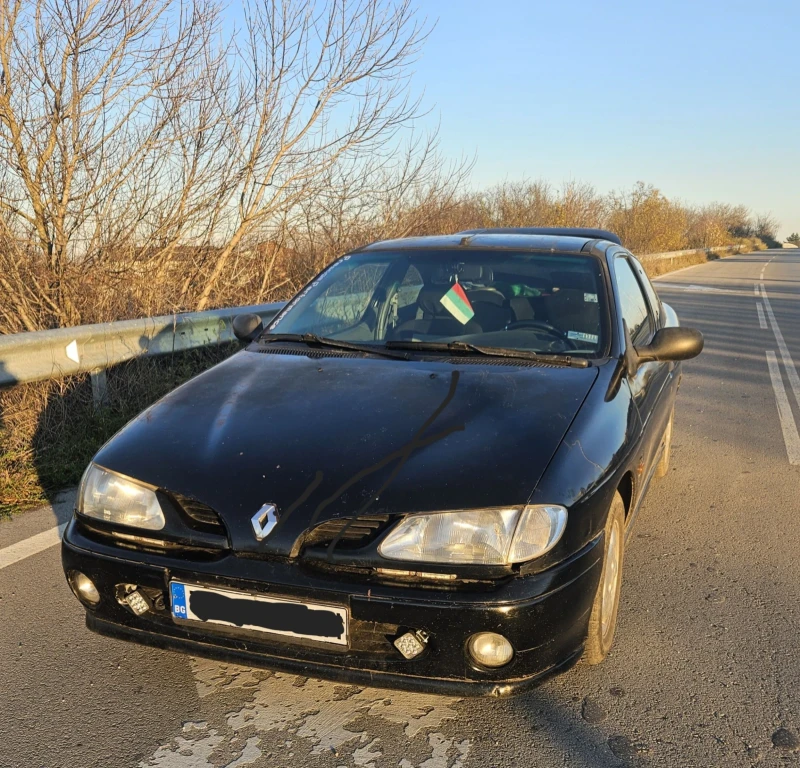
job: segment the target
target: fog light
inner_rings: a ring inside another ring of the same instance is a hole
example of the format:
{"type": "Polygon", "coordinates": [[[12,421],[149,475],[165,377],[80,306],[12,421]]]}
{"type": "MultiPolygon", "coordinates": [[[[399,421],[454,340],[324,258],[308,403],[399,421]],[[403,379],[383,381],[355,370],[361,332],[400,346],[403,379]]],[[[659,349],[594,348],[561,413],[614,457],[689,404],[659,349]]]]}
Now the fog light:
{"type": "Polygon", "coordinates": [[[423,652],[427,644],[429,638],[426,632],[420,631],[415,632],[408,632],[396,639],[393,643],[400,653],[407,659],[413,659],[423,652]]]}
{"type": "Polygon", "coordinates": [[[96,606],[100,601],[100,594],[92,581],[84,574],[78,571],[73,571],[69,576],[68,581],[73,592],[79,600],[85,604],[92,606],[96,606]]]}
{"type": "Polygon", "coordinates": [[[150,605],[146,597],[140,591],[134,591],[126,596],[125,601],[135,614],[139,616],[149,611],[150,605]]]}
{"type": "Polygon", "coordinates": [[[495,668],[503,666],[509,663],[513,657],[514,651],[509,641],[498,633],[484,632],[473,635],[468,642],[468,651],[472,658],[479,664],[486,667],[495,668]]]}

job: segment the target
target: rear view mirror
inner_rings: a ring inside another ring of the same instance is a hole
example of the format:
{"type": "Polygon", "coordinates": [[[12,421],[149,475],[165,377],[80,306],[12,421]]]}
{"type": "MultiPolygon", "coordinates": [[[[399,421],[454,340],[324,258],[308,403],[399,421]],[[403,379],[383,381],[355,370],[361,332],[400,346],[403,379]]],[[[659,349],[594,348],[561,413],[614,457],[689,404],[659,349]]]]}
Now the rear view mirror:
{"type": "Polygon", "coordinates": [[[677,361],[690,359],[699,355],[704,346],[704,339],[702,333],[697,329],[685,327],[670,327],[658,330],[649,345],[635,348],[638,364],[654,361],[677,361]]]}
{"type": "Polygon", "coordinates": [[[243,342],[249,342],[254,340],[263,330],[263,323],[261,317],[254,313],[247,313],[234,316],[232,323],[232,330],[237,339],[243,342]]]}

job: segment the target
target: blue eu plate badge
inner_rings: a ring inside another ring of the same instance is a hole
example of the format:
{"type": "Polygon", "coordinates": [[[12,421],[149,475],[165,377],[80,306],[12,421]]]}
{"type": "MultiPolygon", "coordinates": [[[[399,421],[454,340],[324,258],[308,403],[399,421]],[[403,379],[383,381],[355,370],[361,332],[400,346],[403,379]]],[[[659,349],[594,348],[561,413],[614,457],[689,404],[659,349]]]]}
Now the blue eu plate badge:
{"type": "Polygon", "coordinates": [[[176,582],[171,582],[170,587],[172,611],[173,616],[178,619],[187,619],[186,593],[184,584],[176,582]]]}

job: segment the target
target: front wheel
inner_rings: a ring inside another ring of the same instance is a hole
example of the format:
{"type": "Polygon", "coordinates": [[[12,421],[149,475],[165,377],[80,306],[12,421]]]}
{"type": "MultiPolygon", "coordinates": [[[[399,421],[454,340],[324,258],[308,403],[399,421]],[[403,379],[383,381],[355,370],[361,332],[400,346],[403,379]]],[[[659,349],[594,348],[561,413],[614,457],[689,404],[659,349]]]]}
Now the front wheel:
{"type": "Polygon", "coordinates": [[[601,663],[607,656],[613,643],[617,620],[624,553],[625,507],[619,492],[615,492],[605,527],[603,539],[603,566],[600,581],[593,605],[589,623],[589,630],[583,657],[588,664],[593,665],[601,663]]]}

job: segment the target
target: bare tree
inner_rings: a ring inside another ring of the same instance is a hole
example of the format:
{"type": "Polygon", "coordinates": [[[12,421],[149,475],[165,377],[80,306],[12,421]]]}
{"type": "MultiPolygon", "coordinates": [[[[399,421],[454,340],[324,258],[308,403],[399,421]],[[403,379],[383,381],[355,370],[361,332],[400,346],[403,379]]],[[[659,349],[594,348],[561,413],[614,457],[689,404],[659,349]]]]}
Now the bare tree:
{"type": "Polygon", "coordinates": [[[419,102],[408,99],[408,69],[426,36],[424,26],[416,20],[408,0],[396,4],[375,0],[329,0],[319,3],[312,0],[254,1],[246,3],[246,37],[235,42],[238,65],[234,94],[221,110],[228,116],[228,158],[237,180],[227,201],[228,231],[196,303],[198,310],[207,306],[234,251],[248,234],[258,230],[269,232],[281,215],[316,192],[329,170],[338,164],[384,153],[394,147],[398,132],[419,114],[419,102]]]}
{"type": "Polygon", "coordinates": [[[209,99],[197,98],[213,75],[212,39],[219,15],[218,8],[205,0],[72,0],[68,2],[0,0],[0,230],[4,239],[32,243],[3,259],[24,268],[24,279],[8,269],[2,288],[15,306],[27,308],[19,317],[27,329],[48,324],[70,324],[81,321],[75,298],[87,271],[109,255],[108,248],[121,242],[166,246],[174,242],[205,215],[203,200],[210,177],[218,187],[218,156],[208,150],[207,143],[214,140],[216,114],[209,99]]]}
{"type": "Polygon", "coordinates": [[[468,159],[445,161],[437,151],[436,134],[416,137],[389,152],[359,158],[353,162],[341,162],[326,171],[315,193],[304,200],[297,208],[297,213],[287,227],[292,246],[296,250],[315,255],[314,266],[318,269],[351,248],[376,240],[454,231],[457,226],[448,219],[463,205],[465,184],[473,163],[468,159]]]}
{"type": "Polygon", "coordinates": [[[757,215],[753,230],[755,235],[772,247],[777,247],[776,235],[780,224],[776,218],[768,213],[757,215]]]}
{"type": "MultiPolygon", "coordinates": [[[[151,280],[137,282],[135,301],[141,311],[165,300],[150,289],[164,282],[180,249],[191,246],[193,262],[172,302],[207,307],[230,263],[249,243],[275,239],[297,206],[316,196],[338,165],[370,174],[403,158],[401,132],[419,112],[419,103],[408,98],[408,68],[427,34],[406,0],[327,0],[254,0],[245,4],[245,27],[223,47],[217,42],[220,12],[213,0],[83,0],[70,2],[0,0],[0,237],[14,246],[4,249],[0,287],[22,328],[73,324],[81,321],[80,299],[102,275],[92,307],[115,300],[114,283],[146,273],[151,280]]],[[[431,156],[424,148],[401,175],[399,186],[407,189],[431,156]]]]}

